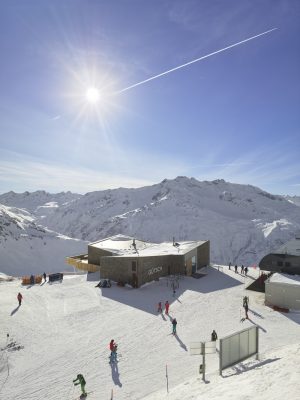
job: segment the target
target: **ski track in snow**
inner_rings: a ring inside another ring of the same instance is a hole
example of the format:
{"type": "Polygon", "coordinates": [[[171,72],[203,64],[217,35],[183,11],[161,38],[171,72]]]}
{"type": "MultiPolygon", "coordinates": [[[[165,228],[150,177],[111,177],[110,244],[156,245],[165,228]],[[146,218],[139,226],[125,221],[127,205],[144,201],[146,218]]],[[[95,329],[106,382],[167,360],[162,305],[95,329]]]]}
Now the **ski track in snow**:
{"type": "MultiPolygon", "coordinates": [[[[264,306],[264,294],[249,291],[245,292],[244,277],[222,266],[219,272],[217,268],[208,268],[208,275],[198,280],[186,277],[180,281],[180,287],[174,299],[166,278],[138,289],[114,287],[100,291],[93,282],[86,282],[86,276],[69,276],[61,283],[57,283],[22,287],[19,280],[0,283],[0,316],[1,326],[0,349],[6,346],[6,333],[10,334],[9,341],[14,341],[23,348],[15,351],[0,351],[0,398],[7,400],[74,400],[80,393],[80,386],[74,387],[72,381],[81,372],[87,381],[86,390],[92,392],[87,399],[110,399],[111,390],[114,390],[114,400],[163,399],[243,399],[279,399],[279,395],[295,399],[300,386],[295,374],[299,365],[295,357],[299,354],[300,314],[294,313],[284,315],[264,306]],[[218,376],[218,360],[216,354],[207,356],[207,378],[211,384],[202,384],[198,372],[201,356],[189,356],[189,342],[209,340],[212,329],[216,329],[219,338],[253,325],[259,325],[260,343],[260,361],[250,359],[224,372],[225,379],[218,376]],[[109,351],[108,344],[112,337],[119,345],[119,351],[122,355],[118,364],[110,366],[108,362],[109,351]],[[242,298],[246,293],[250,298],[250,321],[240,322],[240,317],[243,313],[242,298]],[[170,316],[156,314],[157,303],[168,299],[170,303],[170,316]],[[177,338],[171,335],[171,316],[178,319],[177,338]],[[170,394],[166,396],[165,367],[167,363],[168,367],[170,394]],[[21,290],[24,299],[21,307],[15,311],[17,304],[16,295],[21,290]],[[280,375],[281,383],[276,383],[276,374],[280,375]]],[[[257,274],[256,270],[250,269],[250,277],[246,278],[246,283],[250,283],[257,274]]]]}

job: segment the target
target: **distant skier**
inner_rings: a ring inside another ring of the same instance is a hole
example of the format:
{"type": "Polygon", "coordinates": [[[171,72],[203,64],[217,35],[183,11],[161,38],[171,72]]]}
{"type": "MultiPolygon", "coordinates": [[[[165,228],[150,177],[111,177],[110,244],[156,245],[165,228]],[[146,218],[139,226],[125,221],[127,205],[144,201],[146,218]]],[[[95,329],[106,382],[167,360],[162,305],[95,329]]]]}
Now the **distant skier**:
{"type": "Polygon", "coordinates": [[[157,307],[157,311],[158,313],[162,313],[162,304],[163,303],[159,302],[157,307]]]}
{"type": "Polygon", "coordinates": [[[114,340],[113,338],[110,342],[109,346],[110,348],[111,353],[110,358],[111,359],[110,362],[116,362],[117,360],[117,345],[114,341],[114,340]]]}
{"type": "Polygon", "coordinates": [[[85,390],[86,381],[85,380],[82,374],[78,374],[76,379],[74,380],[73,381],[73,382],[75,386],[80,384],[81,386],[82,396],[86,396],[87,394],[85,390]]]}
{"type": "Polygon", "coordinates": [[[45,272],[43,274],[44,282],[46,282],[46,280],[47,276],[45,272]]]}
{"type": "Polygon", "coordinates": [[[235,273],[237,273],[237,270],[238,268],[236,264],[234,268],[235,268],[235,273]]]}
{"type": "Polygon", "coordinates": [[[175,317],[172,321],[172,334],[174,335],[176,334],[177,322],[176,318],[175,317]]]}
{"type": "Polygon", "coordinates": [[[211,341],[213,341],[213,342],[217,340],[218,337],[216,332],[214,329],[211,335],[211,341]]]}
{"type": "Polygon", "coordinates": [[[168,300],[165,302],[165,314],[168,315],[169,313],[169,305],[170,307],[168,300]]]}
{"type": "Polygon", "coordinates": [[[19,306],[21,306],[22,301],[23,297],[21,293],[19,292],[17,296],[18,302],[19,302],[19,306]]]}
{"type": "Polygon", "coordinates": [[[248,267],[245,267],[244,270],[245,276],[247,276],[248,271],[248,267]]]}
{"type": "Polygon", "coordinates": [[[229,270],[231,270],[231,262],[229,262],[229,270]]]}

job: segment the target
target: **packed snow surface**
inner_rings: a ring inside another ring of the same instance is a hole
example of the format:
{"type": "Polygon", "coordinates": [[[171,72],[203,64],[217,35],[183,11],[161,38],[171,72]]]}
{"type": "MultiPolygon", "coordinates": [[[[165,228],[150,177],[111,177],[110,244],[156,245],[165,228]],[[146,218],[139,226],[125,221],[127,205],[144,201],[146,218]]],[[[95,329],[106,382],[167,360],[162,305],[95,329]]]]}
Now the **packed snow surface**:
{"type": "Polygon", "coordinates": [[[19,280],[0,283],[0,319],[1,323],[0,346],[0,398],[7,400],[77,400],[81,391],[79,386],[74,387],[72,381],[79,373],[83,374],[87,382],[88,400],[110,399],[113,390],[113,400],[161,400],[200,400],[205,399],[242,400],[255,398],[261,400],[298,399],[300,391],[299,368],[300,346],[300,314],[294,313],[282,314],[264,306],[264,294],[244,290],[257,274],[256,270],[251,269],[247,278],[224,267],[207,268],[207,275],[199,279],[185,277],[179,281],[179,287],[174,298],[166,277],[137,289],[115,286],[101,290],[95,287],[95,282],[86,281],[86,276],[66,276],[62,283],[45,284],[23,287],[19,280]],[[199,372],[200,356],[190,356],[189,343],[197,341],[209,341],[212,330],[216,330],[219,338],[254,325],[259,326],[259,360],[252,358],[224,371],[222,378],[218,373],[218,353],[207,355],[206,383],[202,382],[199,372]],[[112,338],[119,344],[119,363],[111,366],[109,362],[109,343],[112,338]],[[170,301],[170,315],[157,314],[157,302],[170,301]],[[244,295],[249,296],[249,320],[241,322],[243,316],[242,299],[244,295]],[[177,336],[171,335],[171,320],[174,316],[178,319],[177,336]],[[17,292],[23,293],[23,304],[17,308],[17,292]],[[166,364],[168,369],[169,395],[166,389],[166,364]]]}

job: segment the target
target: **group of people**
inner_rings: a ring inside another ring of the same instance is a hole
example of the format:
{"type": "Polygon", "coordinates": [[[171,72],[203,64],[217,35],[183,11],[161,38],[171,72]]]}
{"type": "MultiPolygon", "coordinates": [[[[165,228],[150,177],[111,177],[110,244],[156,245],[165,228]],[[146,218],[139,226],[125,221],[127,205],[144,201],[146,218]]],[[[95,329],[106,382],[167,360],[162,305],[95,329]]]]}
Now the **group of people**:
{"type": "MultiPolygon", "coordinates": [[[[159,302],[157,308],[157,312],[159,313],[163,313],[162,304],[162,302],[159,302]]],[[[165,303],[165,314],[168,315],[169,313],[169,305],[170,307],[168,300],[165,303]]]]}
{"type": "MultiPolygon", "coordinates": [[[[244,274],[246,277],[248,272],[248,267],[246,266],[245,268],[242,264],[241,269],[241,274],[244,274]]],[[[236,264],[234,267],[235,273],[238,273],[238,267],[236,264]]],[[[231,266],[232,266],[231,262],[229,262],[229,270],[231,270],[231,266]]]]}
{"type": "MultiPolygon", "coordinates": [[[[172,318],[174,319],[171,319],[172,325],[172,334],[175,335],[176,335],[177,322],[176,318],[172,318]]],[[[159,302],[157,306],[157,312],[161,314],[163,313],[162,302],[159,302]]],[[[168,301],[168,299],[165,303],[165,314],[168,315],[169,315],[169,309],[170,305],[168,301]]]]}

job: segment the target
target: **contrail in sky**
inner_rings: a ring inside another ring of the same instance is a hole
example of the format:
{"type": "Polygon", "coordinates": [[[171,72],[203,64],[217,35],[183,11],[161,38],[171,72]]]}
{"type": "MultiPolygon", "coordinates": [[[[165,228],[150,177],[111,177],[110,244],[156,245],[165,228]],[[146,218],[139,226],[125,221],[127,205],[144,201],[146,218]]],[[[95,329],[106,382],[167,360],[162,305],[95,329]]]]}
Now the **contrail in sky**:
{"type": "Polygon", "coordinates": [[[214,55],[227,50],[234,47],[249,41],[271,32],[277,29],[278,28],[274,28],[269,30],[251,37],[241,41],[228,46],[222,49],[218,50],[206,55],[186,63],[154,76],[123,89],[116,92],[117,93],[121,93],[128,90],[145,83],[158,78],[162,76],[170,73],[177,70],[185,67],[189,65],[197,62],[214,55]]]}

